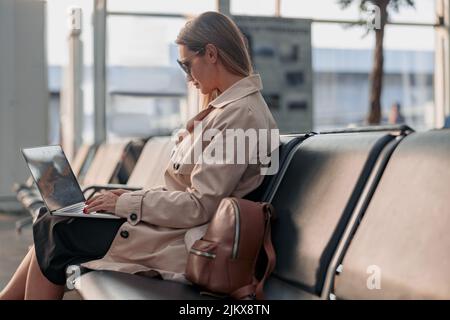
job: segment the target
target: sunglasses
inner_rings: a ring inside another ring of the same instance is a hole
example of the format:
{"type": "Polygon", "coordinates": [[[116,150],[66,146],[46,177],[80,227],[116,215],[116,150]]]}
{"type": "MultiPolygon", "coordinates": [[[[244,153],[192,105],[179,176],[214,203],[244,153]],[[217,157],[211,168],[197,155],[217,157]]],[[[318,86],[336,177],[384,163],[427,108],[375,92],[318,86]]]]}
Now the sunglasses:
{"type": "Polygon", "coordinates": [[[181,68],[186,74],[189,77],[187,78],[192,78],[191,71],[191,63],[192,61],[195,57],[196,56],[204,52],[205,48],[203,48],[195,52],[189,57],[181,61],[177,59],[177,62],[181,68]]]}

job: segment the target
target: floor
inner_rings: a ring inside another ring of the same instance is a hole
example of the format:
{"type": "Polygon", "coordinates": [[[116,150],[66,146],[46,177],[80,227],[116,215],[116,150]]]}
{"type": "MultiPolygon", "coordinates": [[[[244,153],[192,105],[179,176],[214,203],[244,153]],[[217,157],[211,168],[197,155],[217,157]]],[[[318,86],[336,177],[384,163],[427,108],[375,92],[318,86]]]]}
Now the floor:
{"type": "Polygon", "coordinates": [[[21,233],[18,233],[15,229],[15,223],[20,220],[28,217],[29,215],[24,213],[20,214],[14,213],[15,214],[0,213],[0,288],[2,289],[6,285],[23,258],[32,244],[32,233],[31,224],[23,228],[21,233]]]}
{"type": "MultiPolygon", "coordinates": [[[[33,242],[31,223],[25,226],[20,233],[16,231],[16,222],[28,218],[30,214],[24,213],[0,213],[0,290],[4,288],[17,268],[33,242]]],[[[79,299],[79,297],[75,291],[65,293],[64,300],[70,300],[79,299]]]]}

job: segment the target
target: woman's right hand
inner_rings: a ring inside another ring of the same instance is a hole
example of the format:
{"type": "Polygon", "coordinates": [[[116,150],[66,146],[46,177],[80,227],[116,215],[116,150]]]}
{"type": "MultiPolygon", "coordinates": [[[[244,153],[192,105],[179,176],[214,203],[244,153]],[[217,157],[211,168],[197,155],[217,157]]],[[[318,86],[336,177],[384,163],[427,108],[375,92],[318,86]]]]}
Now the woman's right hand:
{"type": "Polygon", "coordinates": [[[125,193],[130,192],[131,192],[130,190],[122,189],[114,189],[112,190],[103,190],[99,192],[95,193],[96,194],[84,203],[87,205],[88,205],[99,198],[100,197],[108,193],[111,193],[115,195],[116,196],[121,197],[119,196],[125,193]]]}
{"type": "Polygon", "coordinates": [[[119,196],[125,193],[130,192],[131,192],[130,190],[120,189],[114,189],[109,191],[119,196]]]}
{"type": "Polygon", "coordinates": [[[86,201],[85,204],[86,205],[83,210],[84,213],[87,214],[91,212],[106,212],[114,214],[115,210],[116,203],[120,195],[115,193],[111,191],[106,191],[99,194],[86,201]]]}

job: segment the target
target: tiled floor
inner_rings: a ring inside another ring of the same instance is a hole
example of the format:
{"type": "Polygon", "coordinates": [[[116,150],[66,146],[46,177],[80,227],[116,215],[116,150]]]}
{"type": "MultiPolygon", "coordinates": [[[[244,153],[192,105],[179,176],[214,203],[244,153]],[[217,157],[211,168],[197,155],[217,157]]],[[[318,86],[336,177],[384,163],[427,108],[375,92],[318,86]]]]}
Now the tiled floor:
{"type": "Polygon", "coordinates": [[[0,288],[2,288],[6,285],[23,258],[26,254],[30,245],[32,245],[32,233],[31,224],[22,229],[22,233],[18,234],[15,229],[15,222],[23,218],[27,218],[27,214],[12,214],[0,213],[0,288]]]}
{"type": "MultiPolygon", "coordinates": [[[[16,221],[29,217],[27,214],[14,214],[0,213],[0,290],[4,288],[8,282],[23,258],[26,254],[33,241],[31,224],[23,228],[20,234],[16,232],[15,227],[16,221]]],[[[65,293],[64,300],[75,300],[80,298],[75,291],[65,293]]]]}

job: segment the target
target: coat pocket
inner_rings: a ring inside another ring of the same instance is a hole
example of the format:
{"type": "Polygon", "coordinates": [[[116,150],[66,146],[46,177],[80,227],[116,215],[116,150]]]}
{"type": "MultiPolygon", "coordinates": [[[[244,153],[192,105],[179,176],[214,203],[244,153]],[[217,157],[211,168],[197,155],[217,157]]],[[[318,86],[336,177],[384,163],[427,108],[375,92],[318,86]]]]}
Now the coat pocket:
{"type": "Polygon", "coordinates": [[[207,287],[210,281],[211,271],[216,260],[217,243],[212,242],[200,239],[196,241],[191,248],[189,252],[187,264],[186,269],[186,278],[190,281],[200,286],[207,287]]]}

